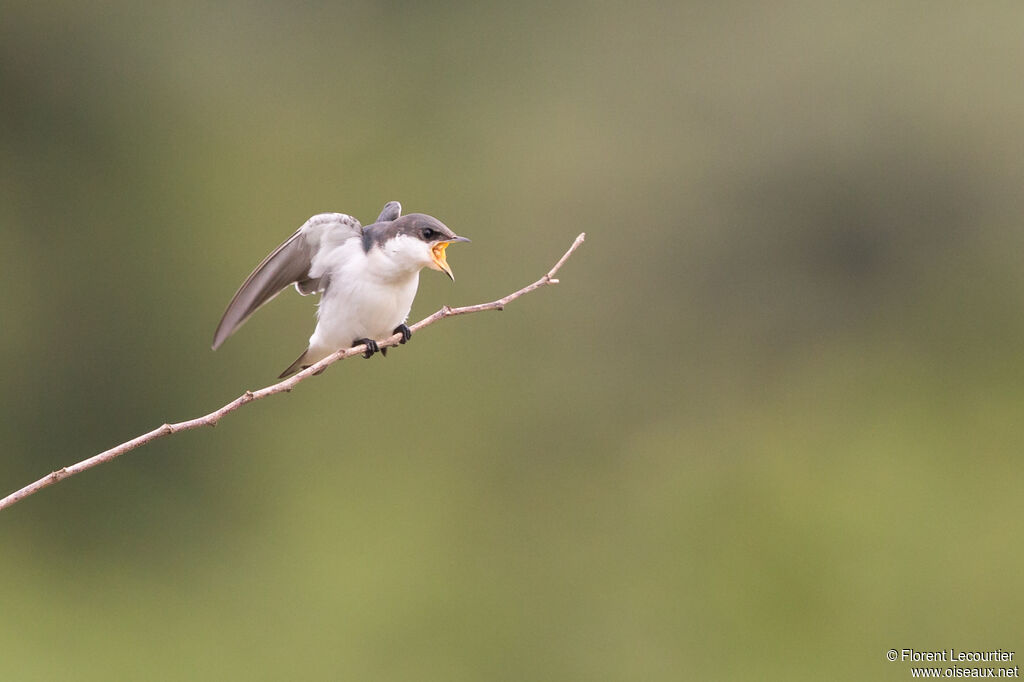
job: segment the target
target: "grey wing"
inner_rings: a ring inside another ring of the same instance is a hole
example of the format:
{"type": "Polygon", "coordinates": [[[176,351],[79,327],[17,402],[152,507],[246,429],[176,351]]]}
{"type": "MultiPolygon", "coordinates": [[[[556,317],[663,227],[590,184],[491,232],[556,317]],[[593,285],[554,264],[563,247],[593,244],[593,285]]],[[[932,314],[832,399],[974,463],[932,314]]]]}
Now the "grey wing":
{"type": "Polygon", "coordinates": [[[385,206],[375,222],[391,222],[397,219],[401,216],[401,204],[396,201],[390,201],[385,206]]]}
{"type": "Polygon", "coordinates": [[[344,214],[321,214],[311,218],[285,242],[279,246],[260,263],[242,284],[228,305],[215,332],[212,348],[216,349],[244,323],[258,308],[272,299],[290,284],[295,284],[300,293],[305,294],[320,290],[323,278],[310,279],[309,274],[312,260],[327,232],[343,232],[337,236],[343,238],[362,236],[361,226],[357,220],[344,214]]]}

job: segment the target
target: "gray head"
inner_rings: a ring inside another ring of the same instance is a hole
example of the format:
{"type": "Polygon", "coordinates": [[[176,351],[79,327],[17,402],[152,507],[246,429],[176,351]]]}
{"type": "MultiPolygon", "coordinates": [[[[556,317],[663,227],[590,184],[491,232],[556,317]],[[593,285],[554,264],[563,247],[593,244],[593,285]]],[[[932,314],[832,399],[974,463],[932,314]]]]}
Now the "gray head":
{"type": "Polygon", "coordinates": [[[379,222],[365,228],[363,238],[364,250],[379,249],[395,261],[397,266],[404,269],[417,270],[423,267],[427,267],[444,272],[454,281],[454,276],[446,260],[445,250],[449,244],[456,242],[470,242],[468,238],[458,236],[449,228],[436,218],[424,214],[412,213],[388,222],[379,222]]]}

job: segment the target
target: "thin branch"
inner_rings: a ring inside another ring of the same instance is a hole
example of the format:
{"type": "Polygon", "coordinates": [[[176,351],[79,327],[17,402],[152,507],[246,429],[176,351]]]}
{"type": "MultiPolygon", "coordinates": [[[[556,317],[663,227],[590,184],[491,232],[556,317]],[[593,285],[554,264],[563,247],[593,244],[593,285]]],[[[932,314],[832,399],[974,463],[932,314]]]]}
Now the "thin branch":
{"type": "MultiPolygon", "coordinates": [[[[290,391],[298,384],[343,359],[366,352],[365,343],[337,352],[294,375],[277,383],[255,391],[245,391],[242,395],[207,415],[178,423],[166,423],[153,430],[82,461],[55,471],[0,500],[0,510],[7,508],[29,496],[64,479],[110,461],[149,442],[171,434],[217,424],[221,418],[248,403],[273,395],[290,391]]],[[[503,310],[506,305],[524,295],[549,284],[556,284],[560,281],[553,277],[562,266],[584,241],[586,233],[581,233],[557,263],[541,278],[529,285],[492,302],[456,308],[445,306],[433,314],[413,324],[410,328],[414,333],[445,318],[490,310],[503,310]]],[[[403,337],[399,332],[386,339],[378,341],[379,349],[397,345],[403,337]]]]}

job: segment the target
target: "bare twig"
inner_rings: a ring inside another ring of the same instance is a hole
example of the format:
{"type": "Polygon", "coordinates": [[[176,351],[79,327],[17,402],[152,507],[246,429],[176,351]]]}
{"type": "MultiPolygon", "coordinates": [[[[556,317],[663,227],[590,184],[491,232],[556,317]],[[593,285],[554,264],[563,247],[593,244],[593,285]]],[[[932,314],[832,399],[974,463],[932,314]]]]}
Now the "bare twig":
{"type": "MultiPolygon", "coordinates": [[[[277,383],[255,391],[245,391],[242,395],[207,415],[178,423],[166,423],[153,430],[82,461],[55,471],[0,500],[0,510],[7,508],[29,496],[64,479],[110,461],[149,442],[171,434],[217,424],[221,418],[248,403],[279,393],[291,391],[296,385],[341,360],[354,355],[362,355],[366,350],[365,343],[349,348],[340,350],[294,375],[277,383]]],[[[549,272],[532,284],[492,302],[456,308],[443,306],[440,310],[412,325],[410,329],[415,332],[448,317],[491,310],[501,310],[509,303],[545,285],[558,283],[554,276],[585,239],[585,233],[581,233],[566,252],[549,272]]],[[[383,348],[397,345],[402,338],[402,334],[397,333],[386,339],[378,341],[378,347],[383,348]]]]}

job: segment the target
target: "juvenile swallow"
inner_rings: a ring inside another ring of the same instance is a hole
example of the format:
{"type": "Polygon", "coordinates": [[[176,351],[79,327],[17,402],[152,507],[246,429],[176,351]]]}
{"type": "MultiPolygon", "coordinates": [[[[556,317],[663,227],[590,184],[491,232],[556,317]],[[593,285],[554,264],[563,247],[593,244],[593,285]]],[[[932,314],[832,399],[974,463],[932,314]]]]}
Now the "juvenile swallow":
{"type": "Polygon", "coordinates": [[[379,351],[385,355],[387,349],[379,349],[376,340],[401,332],[403,345],[412,335],[406,323],[418,287],[420,270],[426,267],[446,273],[454,282],[454,276],[446,258],[445,250],[451,243],[471,241],[456,234],[436,218],[423,214],[401,215],[401,205],[393,200],[387,204],[374,223],[364,227],[353,216],[337,213],[318,214],[312,217],[287,240],[266,257],[246,279],[232,298],[215,332],[212,346],[214,351],[261,306],[292,284],[301,295],[321,293],[317,316],[318,321],[307,348],[279,377],[285,377],[311,365],[342,348],[365,343],[367,359],[379,351]]]}

